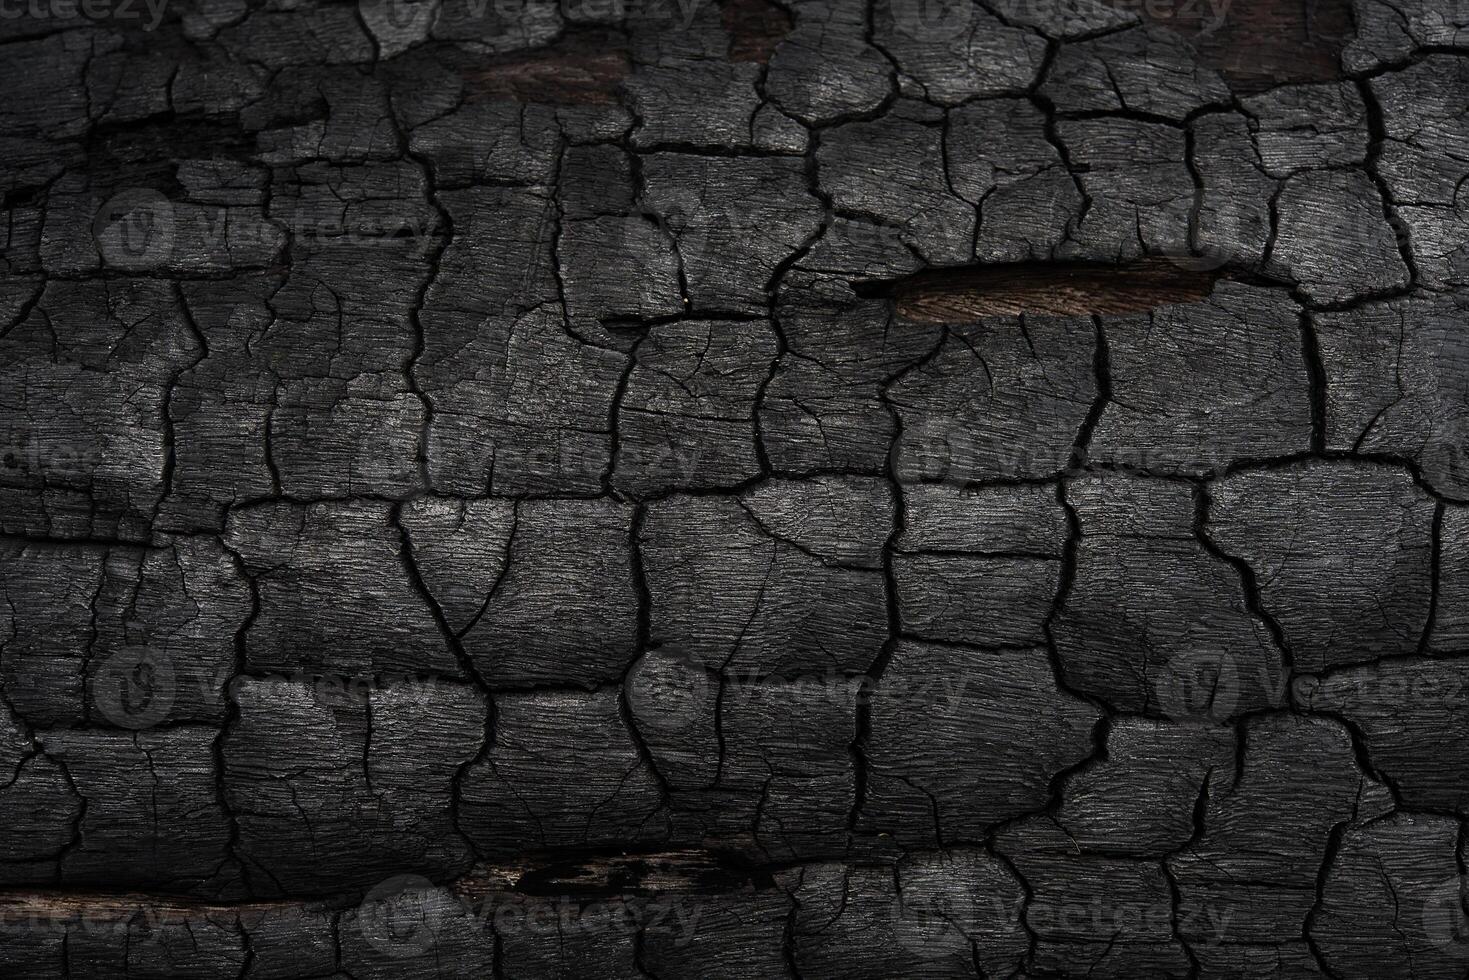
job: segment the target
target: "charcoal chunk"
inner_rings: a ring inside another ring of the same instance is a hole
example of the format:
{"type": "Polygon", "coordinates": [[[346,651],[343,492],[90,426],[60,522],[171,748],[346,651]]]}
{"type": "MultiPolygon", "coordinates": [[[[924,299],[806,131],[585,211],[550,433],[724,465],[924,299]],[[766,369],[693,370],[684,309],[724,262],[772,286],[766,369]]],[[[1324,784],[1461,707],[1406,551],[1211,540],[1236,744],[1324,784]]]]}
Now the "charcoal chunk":
{"type": "Polygon", "coordinates": [[[675,790],[697,790],[713,786],[722,772],[721,733],[721,681],[717,674],[677,652],[664,648],[645,651],[628,671],[625,687],[626,698],[633,722],[646,745],[657,772],[675,790]]]}
{"type": "Polygon", "coordinates": [[[621,846],[658,839],[666,830],[663,803],[655,772],[641,753],[620,707],[619,692],[614,687],[591,691],[544,691],[505,694],[496,698],[493,740],[484,755],[464,770],[457,807],[460,826],[480,853],[512,855],[526,851],[621,846]],[[547,777],[548,760],[556,760],[555,776],[547,777]]]}
{"type": "Polygon", "coordinates": [[[1029,889],[1023,920],[1036,937],[1035,961],[1055,969],[1079,961],[1094,964],[1101,976],[1139,975],[1180,978],[1189,976],[1189,960],[1182,945],[1175,936],[1173,894],[1163,865],[1158,861],[1077,853],[1079,848],[1053,820],[1043,816],[1016,824],[997,835],[996,849],[1013,863],[1029,889]]]}
{"type": "Polygon", "coordinates": [[[952,977],[1002,976],[1015,974],[1028,948],[1020,916],[1025,894],[1023,884],[1005,864],[983,851],[958,848],[903,857],[893,868],[818,864],[806,866],[782,876],[796,906],[791,920],[795,967],[802,976],[845,976],[860,980],[880,980],[891,976],[952,977]]]}
{"type": "Polygon", "coordinates": [[[1065,510],[1053,486],[1023,485],[967,488],[944,484],[911,484],[902,487],[904,506],[903,530],[896,543],[901,550],[914,552],[1023,553],[1039,558],[1061,558],[1069,532],[1065,510]]]}
{"type": "Polygon", "coordinates": [[[649,917],[642,936],[642,960],[652,975],[688,977],[694,980],[756,980],[790,976],[783,946],[791,907],[790,898],[776,888],[735,892],[727,895],[675,897],[670,909],[658,907],[649,917]]]}
{"type": "Polygon", "coordinates": [[[251,337],[246,346],[263,354],[270,370],[280,376],[268,420],[270,462],[281,493],[304,499],[351,496],[401,497],[419,488],[418,445],[426,407],[401,369],[416,345],[411,317],[421,285],[430,275],[428,259],[412,239],[386,238],[368,247],[337,239],[297,247],[291,275],[269,301],[275,317],[259,339],[251,337]]]}
{"type": "Polygon", "coordinates": [[[1071,168],[1077,173],[1089,204],[1061,257],[1120,263],[1148,254],[1186,256],[1190,254],[1187,231],[1196,189],[1187,168],[1184,132],[1168,125],[1111,116],[1059,121],[1056,126],[1057,136],[1066,148],[1071,168]]]}
{"type": "Polygon", "coordinates": [[[414,565],[432,599],[441,610],[450,629],[461,638],[481,616],[487,599],[505,573],[512,533],[516,525],[516,503],[511,500],[473,500],[425,497],[405,503],[398,518],[409,540],[414,565]]]}
{"type": "Polygon", "coordinates": [[[920,638],[977,645],[1004,646],[1044,643],[1044,623],[1053,604],[1061,573],[1060,558],[1006,557],[956,553],[934,554],[899,552],[894,556],[894,571],[903,630],[920,638]]]}
{"type": "Polygon", "coordinates": [[[1362,828],[1348,830],[1322,884],[1322,903],[1311,924],[1311,934],[1332,976],[1363,978],[1396,974],[1423,978],[1461,976],[1469,964],[1469,946],[1464,937],[1469,921],[1465,911],[1463,873],[1457,859],[1460,830],[1459,822],[1438,816],[1395,814],[1362,828]],[[1401,967],[1383,969],[1384,956],[1401,967]]]}
{"type": "Polygon", "coordinates": [[[1348,71],[1361,72],[1402,60],[1419,48],[1436,47],[1463,48],[1469,45],[1469,14],[1451,5],[1447,8],[1430,0],[1354,0],[1352,7],[1356,34],[1343,52],[1342,64],[1348,71]]]}
{"type": "Polygon", "coordinates": [[[402,556],[406,545],[387,504],[364,502],[303,505],[277,502],[231,513],[225,538],[226,546],[240,555],[259,595],[259,611],[244,634],[247,663],[256,670],[288,673],[299,670],[350,675],[383,672],[419,672],[457,676],[461,671],[423,596],[414,588],[402,556]]]}
{"type": "MultiPolygon", "coordinates": [[[[801,473],[829,469],[882,472],[897,428],[894,417],[882,394],[883,383],[930,352],[941,335],[941,327],[897,322],[887,300],[859,298],[848,283],[802,273],[779,293],[775,314],[786,344],[760,402],[760,429],[771,466],[780,473],[801,473]]],[[[846,234],[835,227],[827,233],[833,237],[846,234]]],[[[859,232],[852,231],[848,240],[857,239],[859,232]]]]}
{"type": "Polygon", "coordinates": [[[1203,106],[1230,102],[1230,91],[1219,74],[1199,64],[1193,51],[1177,32],[1160,28],[1140,27],[1127,30],[1106,32],[1095,38],[1062,44],[1040,91],[1054,105],[1065,112],[1104,111],[1142,114],[1180,121],[1203,106]]]}
{"type": "Polygon", "coordinates": [[[1469,789],[1459,777],[1462,765],[1469,764],[1469,741],[1464,737],[1465,691],[1469,683],[1469,664],[1459,659],[1394,661],[1348,669],[1298,681],[1299,700],[1308,708],[1348,719],[1361,733],[1370,764],[1388,780],[1408,808],[1464,811],[1469,808],[1469,789]]]}
{"type": "Polygon", "coordinates": [[[1178,889],[1182,936],[1186,942],[1210,941],[1209,920],[1229,912],[1228,942],[1269,945],[1299,940],[1316,899],[1317,878],[1334,828],[1348,821],[1382,815],[1392,806],[1390,794],[1358,769],[1347,730],[1336,721],[1275,713],[1248,721],[1244,731],[1242,768],[1230,784],[1211,788],[1203,813],[1203,833],[1167,863],[1178,889]]]}
{"type": "Polygon", "coordinates": [[[687,284],[687,297],[694,311],[701,313],[764,313],[768,307],[767,292],[779,266],[819,230],[821,213],[817,200],[808,192],[803,162],[773,157],[743,158],[702,157],[686,154],[654,153],[643,162],[644,203],[673,236],[687,284]]]}
{"type": "Polygon", "coordinates": [[[1242,472],[1222,479],[1213,491],[1207,531],[1224,551],[1248,562],[1259,582],[1263,609],[1279,624],[1297,670],[1309,672],[1417,650],[1427,625],[1430,597],[1433,503],[1406,471],[1387,465],[1349,462],[1309,461],[1274,469],[1242,472]]]}
{"type": "Polygon", "coordinates": [[[137,975],[165,978],[240,976],[249,958],[246,938],[242,933],[238,918],[227,909],[199,909],[188,906],[164,906],[164,915],[152,907],[133,905],[94,913],[74,913],[79,921],[66,924],[64,971],[101,980],[126,980],[137,975]]]}
{"type": "MultiPolygon", "coordinates": [[[[180,286],[189,316],[209,346],[207,356],[179,375],[168,404],[173,440],[173,467],[166,497],[159,505],[157,526],[170,531],[223,530],[226,509],[236,504],[269,497],[279,489],[270,440],[270,426],[278,396],[274,377],[291,369],[285,345],[256,345],[274,321],[270,300],[285,281],[279,274],[251,273],[229,279],[185,283],[180,286]]],[[[293,331],[281,330],[275,336],[289,336],[293,331]]]]}
{"type": "Polygon", "coordinates": [[[904,74],[917,82],[930,100],[941,105],[954,105],[978,96],[1015,94],[1028,90],[1044,59],[1046,47],[1042,37],[1005,22],[977,4],[962,2],[914,3],[909,0],[881,0],[874,11],[874,41],[897,63],[904,74]]]}
{"type": "Polygon", "coordinates": [[[938,478],[959,481],[1004,478],[1048,478],[1067,468],[1098,390],[1093,367],[1097,335],[1091,320],[1050,317],[993,318],[950,328],[937,353],[891,385],[886,392],[903,426],[894,451],[896,476],[904,481],[938,478]]]}
{"type": "Polygon", "coordinates": [[[1469,256],[1464,243],[1469,230],[1469,216],[1460,197],[1464,153],[1469,152],[1469,134],[1459,110],[1469,89],[1469,72],[1459,56],[1434,55],[1413,66],[1372,79],[1368,84],[1381,109],[1385,135],[1375,169],[1385,185],[1395,216],[1401,221],[1413,259],[1418,282],[1431,288],[1461,287],[1469,283],[1469,256]]]}
{"type": "Polygon", "coordinates": [[[676,490],[735,486],[761,474],[756,427],[756,400],[777,353],[776,337],[766,320],[745,321],[681,321],[653,326],[635,349],[634,363],[617,409],[618,444],[613,483],[623,490],[640,495],[676,490]]]}
{"type": "Polygon", "coordinates": [[[893,88],[892,67],[882,53],[867,42],[867,10],[834,0],[803,0],[795,7],[796,23],[794,30],[776,47],[768,67],[765,90],[781,109],[809,126],[876,109],[888,98],[893,88]]]}
{"type": "Polygon", "coordinates": [[[1227,727],[1199,723],[1127,718],[1117,720],[1108,731],[1104,755],[1068,778],[1056,822],[1077,845],[1091,853],[1161,857],[1188,844],[1194,832],[1193,815],[1201,794],[1224,785],[1233,775],[1234,733],[1227,727]]]}
{"type": "Polygon", "coordinates": [[[931,844],[948,839],[978,839],[997,823],[1044,807],[1052,777],[1090,755],[1097,712],[1091,705],[1059,689],[1044,648],[994,650],[903,641],[897,644],[871,698],[871,729],[863,750],[869,766],[867,794],[862,813],[863,825],[897,834],[900,839],[931,844]]]}
{"type": "Polygon", "coordinates": [[[1100,697],[1119,709],[1163,718],[1224,720],[1239,713],[1281,704],[1286,676],[1281,652],[1275,647],[1267,623],[1252,611],[1238,570],[1206,549],[1193,532],[1194,497],[1189,485],[1110,474],[1079,480],[1066,490],[1081,524],[1074,581],[1056,616],[1053,633],[1067,682],[1076,689],[1100,697]]]}
{"type": "Polygon", "coordinates": [[[1469,646],[1469,513],[1460,507],[1445,507],[1442,514],[1438,545],[1440,549],[1438,592],[1428,647],[1437,651],[1460,652],[1469,646]]]}
{"type": "Polygon", "coordinates": [[[1313,321],[1325,376],[1326,400],[1326,441],[1328,449],[1387,454],[1415,460],[1426,482],[1440,493],[1463,498],[1469,485],[1469,473],[1462,458],[1469,445],[1469,411],[1464,394],[1469,388],[1469,347],[1460,328],[1464,307],[1457,297],[1421,295],[1360,306],[1346,312],[1314,314],[1313,321]]]}
{"type": "Polygon", "coordinates": [[[856,792],[856,777],[851,747],[857,736],[855,687],[826,678],[804,679],[789,682],[736,677],[723,680],[720,703],[723,752],[718,773],[719,786],[744,798],[742,826],[751,828],[755,847],[767,862],[842,853],[856,792]]]}
{"type": "Polygon", "coordinates": [[[1401,289],[1409,284],[1409,271],[1398,250],[1395,232],[1384,216],[1381,195],[1367,174],[1359,170],[1335,170],[1300,173],[1286,181],[1277,199],[1278,233],[1271,256],[1272,262],[1293,279],[1308,298],[1318,303],[1341,303],[1401,289]]]}
{"type": "Polygon", "coordinates": [[[639,966],[637,925],[645,919],[644,903],[619,896],[603,901],[580,902],[575,896],[539,897],[508,896],[495,904],[491,922],[499,939],[503,975],[511,980],[535,980],[542,977],[604,977],[610,980],[642,980],[650,975],[639,966]]]}
{"type": "Polygon", "coordinates": [[[1232,264],[1251,269],[1262,266],[1273,238],[1272,205],[1279,183],[1267,174],[1245,116],[1231,112],[1206,113],[1188,123],[1193,139],[1191,163],[1202,184],[1198,202],[1198,215],[1192,243],[1196,263],[1215,268],[1232,264]]]}
{"type": "Polygon", "coordinates": [[[251,955],[250,980],[286,980],[298,976],[328,976],[334,970],[338,955],[336,925],[336,917],[328,907],[311,903],[286,903],[243,910],[239,914],[239,925],[248,936],[251,955]]]}
{"type": "Polygon", "coordinates": [[[163,494],[168,440],[164,417],[170,381],[202,355],[199,339],[189,329],[171,286],[162,280],[132,279],[80,282],[59,279],[49,282],[23,321],[0,335],[0,434],[6,461],[0,472],[0,532],[59,537],[116,537],[145,542],[150,535],[154,511],[163,494]]]}
{"type": "Polygon", "coordinates": [[[972,257],[976,216],[973,205],[955,196],[944,167],[943,116],[923,104],[904,101],[878,120],[849,123],[824,131],[816,152],[819,184],[837,208],[878,218],[902,228],[902,240],[928,262],[941,265],[964,262],[972,257]]]}
{"type": "MultiPolygon", "coordinates": [[[[408,148],[426,160],[438,188],[458,188],[499,181],[534,185],[548,183],[555,172],[559,139],[554,114],[546,107],[517,105],[510,101],[472,102],[414,128],[408,148]]],[[[463,195],[445,194],[444,199],[452,211],[463,210],[451,202],[464,200],[463,195]]],[[[469,195],[470,200],[496,199],[492,192],[469,195]]],[[[461,226],[455,222],[456,238],[461,226]]]]}
{"type": "Polygon", "coordinates": [[[1284,293],[1222,282],[1204,303],[1166,306],[1149,313],[1104,318],[1103,327],[1107,341],[1111,394],[1092,435],[1091,454],[1102,462],[1167,473],[1218,470],[1245,460],[1287,455],[1309,449],[1311,433],[1310,380],[1304,361],[1298,308],[1284,293]]]}
{"type": "Polygon", "coordinates": [[[631,562],[632,507],[611,501],[530,500],[517,502],[500,572],[483,594],[481,608],[462,636],[464,648],[490,685],[518,686],[564,682],[591,684],[620,680],[636,653],[638,602],[631,562]]]}
{"type": "Polygon", "coordinates": [[[762,102],[757,86],[762,73],[760,65],[746,62],[695,61],[641,68],[625,84],[635,116],[639,121],[632,134],[635,147],[675,144],[702,147],[741,148],[752,145],[754,117],[762,102]],[[691,105],[699,106],[698,111],[688,111],[691,105]]]}
{"type": "Polygon", "coordinates": [[[231,825],[219,795],[213,743],[217,733],[209,729],[183,727],[154,732],[55,731],[41,736],[42,747],[65,769],[71,785],[84,802],[76,847],[67,850],[61,861],[61,878],[68,884],[192,893],[212,897],[240,897],[239,869],[230,857],[231,825]],[[167,836],[157,835],[156,828],[167,826],[167,836]]]}
{"type": "MultiPolygon", "coordinates": [[[[497,315],[445,310],[443,321],[425,321],[428,353],[414,370],[434,407],[427,448],[431,480],[436,491],[466,496],[525,493],[565,493],[582,495],[599,492],[612,455],[611,412],[618,380],[626,367],[621,353],[592,345],[573,335],[554,308],[539,307],[523,314],[497,315]]],[[[445,283],[446,270],[435,283],[445,283]]]]}
{"type": "Polygon", "coordinates": [[[452,785],[461,766],[477,756],[484,739],[486,704],[471,687],[429,679],[401,679],[385,683],[336,678],[244,677],[233,687],[240,717],[226,732],[223,750],[227,802],[238,826],[238,848],[253,890],[269,895],[333,894],[348,888],[368,888],[392,875],[409,874],[442,877],[468,870],[469,849],[451,814],[452,785]]]}
{"type": "Polygon", "coordinates": [[[1044,114],[1027,99],[997,98],[970,102],[949,112],[945,137],[946,169],[954,191],[977,210],[974,259],[985,262],[1012,262],[1053,259],[1082,212],[1082,194],[1055,145],[1048,139],[1044,114]]]}
{"type": "Polygon", "coordinates": [[[336,926],[340,947],[340,967],[350,976],[367,980],[435,980],[443,975],[446,962],[454,964],[453,970],[486,974],[494,970],[496,939],[489,919],[450,889],[434,885],[427,877],[413,874],[391,876],[372,886],[358,906],[343,913],[336,926]]]}
{"type": "Polygon", "coordinates": [[[651,602],[651,642],[669,646],[706,667],[758,674],[866,670],[887,637],[883,577],[870,558],[889,536],[892,502],[885,484],[875,480],[831,477],[805,481],[780,481],[742,497],[677,495],[651,504],[638,536],[651,602]],[[866,554],[869,561],[854,565],[852,556],[866,554]]]}
{"type": "Polygon", "coordinates": [[[1367,153],[1368,135],[1365,105],[1355,86],[1349,83],[1281,86],[1261,95],[1243,101],[1243,108],[1256,122],[1255,140],[1263,167],[1273,178],[1286,178],[1300,170],[1364,164],[1367,153]]]}
{"type": "Polygon", "coordinates": [[[678,261],[670,239],[658,225],[640,215],[628,216],[606,216],[563,222],[557,242],[567,309],[574,316],[606,320],[635,319],[640,320],[675,315],[686,305],[680,290],[678,261]]]}
{"type": "MultiPolygon", "coordinates": [[[[19,883],[48,883],[60,879],[61,860],[77,841],[76,834],[86,802],[76,792],[70,774],[57,762],[39,750],[33,738],[8,707],[0,706],[0,774],[4,777],[0,793],[0,806],[13,817],[0,832],[0,849],[4,849],[0,867],[0,880],[9,885],[19,883]]],[[[16,927],[9,939],[23,944],[30,931],[16,927]]],[[[5,956],[7,944],[0,943],[0,957],[5,956]]],[[[0,914],[8,926],[12,925],[7,913],[0,914]]]]}

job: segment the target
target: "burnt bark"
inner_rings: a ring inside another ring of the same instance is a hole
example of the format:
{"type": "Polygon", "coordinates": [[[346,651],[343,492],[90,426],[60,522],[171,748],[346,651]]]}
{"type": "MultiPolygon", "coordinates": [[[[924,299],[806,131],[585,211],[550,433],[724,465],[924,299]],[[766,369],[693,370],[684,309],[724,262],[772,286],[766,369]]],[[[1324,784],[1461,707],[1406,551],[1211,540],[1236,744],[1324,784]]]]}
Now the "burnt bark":
{"type": "Polygon", "coordinates": [[[1462,977],[1469,969],[1469,644],[1469,340],[1464,321],[1469,18],[1449,0],[1293,4],[1071,0],[306,0],[296,3],[38,1],[0,24],[0,975],[9,978],[315,978],[1462,977]]]}

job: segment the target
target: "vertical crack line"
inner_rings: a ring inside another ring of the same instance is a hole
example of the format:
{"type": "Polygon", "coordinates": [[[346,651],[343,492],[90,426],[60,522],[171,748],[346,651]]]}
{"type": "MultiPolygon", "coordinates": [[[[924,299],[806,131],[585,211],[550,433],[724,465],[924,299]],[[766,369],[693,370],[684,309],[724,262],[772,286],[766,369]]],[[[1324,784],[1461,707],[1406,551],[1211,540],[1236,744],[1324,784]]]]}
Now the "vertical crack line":
{"type": "Polygon", "coordinates": [[[1441,590],[1442,558],[1442,537],[1446,506],[1442,501],[1436,501],[1431,526],[1430,549],[1430,583],[1428,607],[1423,630],[1417,649],[1418,655],[1426,655],[1429,651],[1434,630],[1441,590]]]}
{"type": "Polygon", "coordinates": [[[1314,938],[1313,929],[1317,916],[1324,905],[1325,886],[1331,870],[1339,854],[1350,820],[1343,820],[1335,825],[1329,833],[1322,859],[1315,881],[1315,898],[1303,921],[1302,938],[1325,977],[1334,979],[1336,975],[1329,970],[1322,952],[1314,938]]]}
{"type": "MultiPolygon", "coordinates": [[[[485,721],[482,745],[474,757],[458,766],[450,784],[450,818],[455,830],[479,859],[485,858],[471,835],[465,832],[460,822],[462,783],[467,771],[487,756],[494,742],[495,702],[488,682],[451,627],[442,608],[425,583],[417,564],[410,535],[400,519],[405,501],[398,501],[389,509],[389,524],[398,531],[400,562],[410,585],[427,607],[466,680],[474,686],[485,702],[485,721]]],[[[509,560],[507,544],[507,568],[509,560]]]]}
{"type": "Polygon", "coordinates": [[[1285,683],[1288,688],[1295,673],[1295,659],[1286,639],[1283,629],[1272,613],[1265,607],[1254,568],[1244,559],[1226,552],[1209,534],[1208,527],[1213,500],[1207,481],[1197,481],[1194,499],[1194,536],[1207,553],[1232,568],[1239,579],[1247,612],[1261,621],[1266,627],[1282,658],[1286,672],[1285,683]]]}
{"type": "Polygon", "coordinates": [[[601,475],[601,482],[605,494],[614,499],[623,499],[622,495],[615,486],[616,469],[622,446],[620,432],[620,422],[623,405],[633,372],[638,367],[638,353],[649,332],[644,331],[634,342],[626,353],[627,363],[609,402],[609,452],[606,470],[601,475]]]}
{"type": "Polygon", "coordinates": [[[1171,903],[1170,927],[1172,936],[1182,949],[1189,963],[1189,978],[1198,978],[1201,974],[1201,965],[1194,951],[1183,935],[1180,928],[1183,920],[1181,891],[1165,857],[1159,862],[1162,873],[1169,890],[1171,903]]]}
{"type": "Polygon", "coordinates": [[[438,227],[425,235],[428,241],[422,252],[428,263],[422,281],[416,293],[408,318],[413,331],[413,344],[403,363],[402,370],[407,388],[421,403],[423,414],[415,457],[421,492],[432,492],[429,458],[429,445],[434,423],[434,407],[432,399],[418,382],[417,370],[427,348],[426,333],[422,316],[430,291],[437,280],[441,261],[453,238],[453,217],[440,198],[433,170],[429,162],[410,150],[408,138],[399,131],[399,139],[402,156],[417,165],[423,174],[428,201],[438,217],[438,227]]]}
{"type": "Polygon", "coordinates": [[[1085,222],[1093,202],[1072,162],[1068,148],[1060,137],[1057,127],[1057,111],[1055,105],[1041,90],[1059,52],[1060,42],[1047,38],[1047,46],[1033,84],[1026,93],[1035,108],[1043,114],[1043,135],[1056,151],[1080,198],[1081,203],[1077,213],[1067,220],[1066,238],[1074,240],[1075,234],[1085,222]]]}
{"type": "Polygon", "coordinates": [[[176,444],[172,405],[175,392],[182,378],[201,364],[209,355],[209,346],[189,307],[181,285],[175,280],[173,287],[174,300],[178,305],[181,319],[191,335],[198,349],[194,358],[187,364],[180,367],[167,382],[160,408],[164,456],[161,475],[161,490],[149,522],[148,534],[153,535],[163,504],[172,496],[174,474],[176,470],[176,444]]]}
{"type": "Polygon", "coordinates": [[[1311,418],[1311,452],[1319,454],[1326,452],[1328,418],[1327,379],[1318,337],[1309,311],[1303,308],[1299,314],[1303,361],[1307,373],[1311,418]]]}
{"type": "Polygon", "coordinates": [[[1015,864],[1011,858],[998,850],[991,839],[986,844],[985,851],[1007,869],[1015,879],[1022,892],[1022,904],[1017,910],[1016,920],[1027,936],[1028,947],[1023,961],[1027,969],[1033,968],[1035,956],[1040,943],[1040,935],[1028,920],[1027,914],[1034,902],[1034,892],[1030,883],[1015,864]]]}
{"type": "Polygon", "coordinates": [[[619,682],[618,695],[619,714],[637,750],[640,760],[645,764],[658,785],[664,805],[672,807],[672,787],[658,767],[652,752],[638,726],[628,693],[631,671],[638,661],[650,648],[652,603],[641,548],[641,537],[649,506],[640,500],[634,507],[630,528],[629,548],[632,583],[637,600],[635,655],[626,666],[619,682]]]}
{"type": "Polygon", "coordinates": [[[1419,276],[1411,244],[1411,231],[1394,209],[1391,191],[1380,172],[1379,163],[1384,143],[1388,140],[1383,110],[1368,79],[1358,78],[1354,81],[1365,108],[1369,139],[1364,165],[1366,171],[1376,187],[1380,197],[1383,216],[1393,231],[1397,248],[1409,275],[1407,287],[1410,291],[1418,286],[1419,276]]]}
{"type": "MultiPolygon", "coordinates": [[[[251,863],[247,863],[240,854],[241,835],[238,817],[229,802],[224,745],[234,727],[240,724],[242,716],[235,689],[240,677],[244,675],[248,666],[248,634],[260,615],[262,607],[258,583],[250,573],[242,556],[228,545],[221,535],[220,547],[229,555],[236,570],[246,584],[250,598],[250,608],[234,635],[232,673],[221,691],[226,715],[212,746],[213,759],[216,769],[216,791],[219,797],[219,804],[229,822],[226,852],[235,860],[248,891],[256,892],[251,872],[251,863]]],[[[280,885],[266,872],[279,890],[280,885]]]]}
{"type": "MultiPolygon", "coordinates": [[[[1085,470],[1089,462],[1092,436],[1113,396],[1110,349],[1102,318],[1093,314],[1094,342],[1093,372],[1096,391],[1093,403],[1078,430],[1070,462],[1070,470],[1075,474],[1085,470]]],[[[1021,315],[1021,324],[1025,324],[1025,316],[1021,315]]]]}
{"type": "MultiPolygon", "coordinates": [[[[884,462],[884,476],[889,485],[893,500],[893,524],[881,550],[887,624],[887,638],[858,684],[854,738],[848,749],[854,768],[854,788],[853,805],[848,821],[849,833],[855,830],[865,803],[870,775],[866,751],[871,735],[871,706],[901,635],[901,611],[895,571],[895,555],[897,542],[906,530],[906,504],[897,466],[897,458],[904,430],[902,417],[889,394],[890,388],[911,372],[918,370],[939,356],[949,335],[947,328],[936,331],[936,342],[929,352],[881,381],[878,387],[878,398],[892,420],[892,432],[884,462]]],[[[895,314],[890,304],[887,314],[888,329],[892,329],[895,314]]]]}

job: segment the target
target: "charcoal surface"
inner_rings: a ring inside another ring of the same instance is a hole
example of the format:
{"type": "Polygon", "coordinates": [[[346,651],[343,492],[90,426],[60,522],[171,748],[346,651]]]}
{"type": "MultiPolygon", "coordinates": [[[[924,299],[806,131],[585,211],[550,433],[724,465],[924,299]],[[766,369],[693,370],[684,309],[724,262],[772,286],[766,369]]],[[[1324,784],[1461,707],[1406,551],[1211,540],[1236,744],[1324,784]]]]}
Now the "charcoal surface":
{"type": "Polygon", "coordinates": [[[33,0],[0,8],[0,979],[11,980],[763,980],[1448,979],[1469,976],[1469,60],[1469,12],[1452,0],[1201,0],[33,0]]]}

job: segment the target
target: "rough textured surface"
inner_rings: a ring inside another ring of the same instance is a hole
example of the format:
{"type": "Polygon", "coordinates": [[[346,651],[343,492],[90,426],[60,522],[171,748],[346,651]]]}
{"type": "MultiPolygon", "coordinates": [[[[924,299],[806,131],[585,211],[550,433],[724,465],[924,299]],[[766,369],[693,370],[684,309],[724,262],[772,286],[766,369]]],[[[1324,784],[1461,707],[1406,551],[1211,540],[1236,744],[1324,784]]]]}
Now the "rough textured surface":
{"type": "Polygon", "coordinates": [[[0,9],[0,916],[0,978],[185,980],[1117,978],[1464,978],[1469,965],[1469,500],[1468,16],[1450,0],[1132,2],[1124,0],[191,0],[69,4],[54,0],[0,9]]]}

